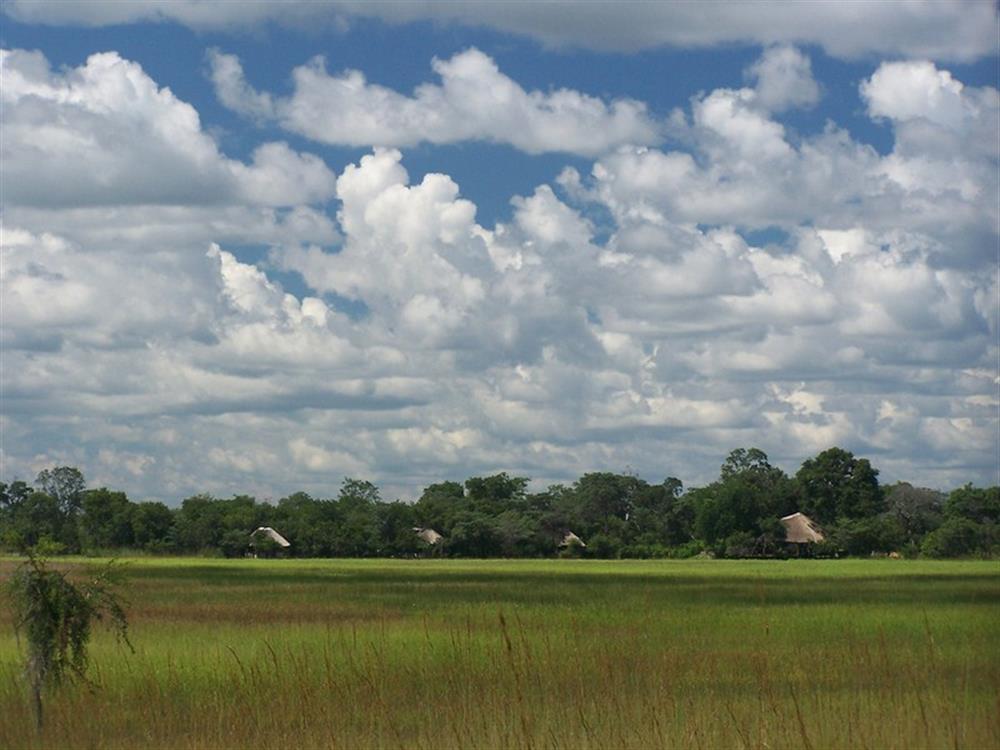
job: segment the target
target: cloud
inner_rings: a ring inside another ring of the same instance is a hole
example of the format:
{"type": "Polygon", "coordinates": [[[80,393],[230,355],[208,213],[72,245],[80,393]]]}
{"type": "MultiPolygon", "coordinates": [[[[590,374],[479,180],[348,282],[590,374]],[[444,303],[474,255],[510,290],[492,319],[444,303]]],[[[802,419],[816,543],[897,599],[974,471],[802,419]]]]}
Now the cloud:
{"type": "Polygon", "coordinates": [[[953,77],[949,71],[939,69],[929,61],[882,63],[871,77],[861,83],[860,92],[872,117],[888,119],[893,125],[897,133],[896,153],[917,158],[925,157],[937,161],[936,168],[946,167],[945,162],[954,158],[956,152],[966,158],[978,156],[995,159],[1000,155],[1000,143],[995,136],[1000,129],[1000,93],[993,87],[967,87],[953,77]]]}
{"type": "Polygon", "coordinates": [[[750,78],[755,81],[755,100],[759,105],[772,112],[778,112],[795,107],[809,107],[819,100],[819,88],[812,75],[811,63],[808,57],[794,47],[787,45],[769,47],[760,58],[747,71],[750,78]]]}
{"type": "Polygon", "coordinates": [[[971,104],[964,101],[962,94],[964,86],[947,71],[937,69],[933,63],[926,61],[883,63],[873,75],[861,85],[861,94],[868,102],[870,115],[877,117],[888,117],[899,122],[923,118],[949,128],[961,127],[964,111],[971,108],[971,104]]]}
{"type": "Polygon", "coordinates": [[[238,58],[212,49],[208,57],[218,99],[229,108],[257,119],[275,119],[286,129],[323,143],[359,146],[407,146],[425,142],[439,144],[478,140],[509,144],[530,154],[554,151],[593,155],[623,143],[647,144],[659,140],[657,127],[639,102],[622,98],[608,103],[566,88],[546,93],[525,90],[500,71],[492,59],[474,48],[444,60],[435,59],[431,64],[442,83],[419,85],[411,97],[368,81],[360,71],[350,69],[338,75],[328,74],[322,56],[293,71],[294,90],[290,98],[272,98],[269,94],[256,92],[245,80],[238,58]]]}
{"type": "MultiPolygon", "coordinates": [[[[995,237],[1000,224],[996,162],[1000,112],[997,89],[967,87],[930,63],[883,63],[859,88],[872,117],[889,119],[895,134],[895,146],[885,158],[830,122],[823,132],[792,141],[773,113],[760,106],[758,89],[719,89],[694,97],[690,114],[678,112],[673,119],[679,137],[691,151],[627,147],[600,158],[593,167],[590,184],[572,183],[578,196],[590,194],[612,211],[619,222],[640,218],[647,220],[725,224],[751,229],[782,227],[790,231],[808,223],[823,229],[849,229],[860,225],[886,234],[908,232],[911,242],[921,242],[935,265],[985,268],[995,262],[995,237]]],[[[766,51],[754,70],[770,57],[766,51]]]]}
{"type": "Polygon", "coordinates": [[[364,3],[353,0],[264,0],[245,6],[189,0],[134,0],[128,3],[100,1],[67,3],[56,0],[9,0],[4,10],[20,22],[94,26],[141,22],[176,22],[197,29],[242,31],[268,23],[311,28],[325,24],[336,29],[346,29],[353,20],[371,18],[398,24],[427,21],[485,28],[526,36],[552,47],[580,47],[606,51],[634,51],[656,47],[707,48],[735,43],[768,44],[786,43],[818,45],[833,56],[853,58],[874,54],[965,61],[995,54],[997,13],[994,3],[946,2],[867,4],[861,14],[853,4],[827,0],[798,4],[767,0],[750,4],[731,2],[710,4],[664,3],[632,4],[624,11],[620,3],[578,0],[568,3],[439,2],[421,3],[364,3]]]}
{"type": "Polygon", "coordinates": [[[223,156],[212,137],[203,130],[197,110],[149,78],[139,65],[112,52],[91,55],[83,66],[54,73],[42,53],[0,49],[0,73],[3,77],[2,98],[3,158],[5,174],[5,202],[9,205],[64,207],[152,204],[163,205],[238,205],[287,206],[322,201],[332,195],[336,175],[315,155],[297,153],[282,143],[264,143],[255,150],[249,164],[223,156]]]}
{"type": "MultiPolygon", "coordinates": [[[[860,88],[871,115],[889,122],[896,144],[883,156],[834,124],[821,133],[792,140],[777,116],[779,106],[808,103],[795,84],[766,95],[770,50],[755,67],[754,86],[703,92],[673,118],[683,150],[625,145],[599,157],[585,176],[572,171],[511,199],[509,218],[486,227],[454,178],[441,172],[410,176],[398,149],[378,147],[334,174],[321,160],[282,144],[262,143],[246,162],[227,158],[201,126],[197,113],[129,62],[112,53],[56,73],[42,56],[16,52],[5,57],[5,115],[17,124],[37,109],[38,140],[5,137],[5,163],[35,164],[34,189],[5,197],[2,289],[4,477],[28,477],[52,463],[80,465],[94,481],[173,501],[198,491],[276,496],[301,488],[328,497],[346,474],[363,475],[408,498],[429,482],[506,469],[545,482],[571,480],[584,471],[631,467],[650,480],[678,474],[689,484],[710,481],[730,448],[760,444],[786,470],[834,442],[871,458],[887,478],[945,487],[996,476],[996,168],[974,136],[996,126],[996,90],[967,86],[930,63],[885,63],[860,88]],[[74,138],[111,179],[106,186],[62,163],[74,138]],[[150,153],[189,182],[188,193],[172,195],[138,157],[150,153]],[[122,160],[100,134],[148,128],[148,144],[122,136],[122,160]],[[178,137],[160,138],[152,120],[171,120],[178,137]]],[[[792,82],[809,69],[795,52],[792,82]]]]}

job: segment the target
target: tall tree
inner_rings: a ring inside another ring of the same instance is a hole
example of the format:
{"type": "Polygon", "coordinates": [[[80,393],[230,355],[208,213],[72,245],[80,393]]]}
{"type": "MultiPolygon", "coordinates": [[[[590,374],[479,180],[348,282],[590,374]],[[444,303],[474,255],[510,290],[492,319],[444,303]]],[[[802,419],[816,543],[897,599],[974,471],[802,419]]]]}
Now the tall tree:
{"type": "Polygon", "coordinates": [[[173,533],[174,518],[175,512],[160,502],[143,502],[132,505],[131,519],[132,533],[134,543],[141,548],[167,550],[174,544],[173,533]]]}
{"type": "Polygon", "coordinates": [[[65,513],[72,514],[79,510],[86,484],[82,472],[74,467],[62,466],[41,471],[36,477],[35,484],[39,490],[54,498],[65,513]]]}
{"type": "Polygon", "coordinates": [[[794,509],[794,485],[780,468],[772,466],[764,452],[755,448],[746,449],[740,448],[730,453],[720,470],[720,480],[706,487],[693,490],[684,496],[694,510],[694,530],[700,539],[725,554],[748,554],[758,539],[776,541],[780,534],[778,518],[794,509]]]}
{"type": "Polygon", "coordinates": [[[886,513],[899,527],[904,543],[914,544],[928,532],[938,527],[942,521],[943,507],[946,497],[942,492],[927,488],[916,487],[906,482],[898,482],[886,491],[886,513]]]}
{"type": "Polygon", "coordinates": [[[5,510],[12,510],[21,504],[31,493],[31,488],[26,482],[19,480],[15,480],[9,484],[0,482],[0,511],[5,510]]]}
{"type": "Polygon", "coordinates": [[[124,547],[133,545],[132,524],[132,505],[124,492],[116,492],[103,488],[84,491],[81,503],[81,512],[79,520],[81,541],[83,547],[93,549],[124,547]]]}
{"type": "Polygon", "coordinates": [[[968,484],[951,492],[944,506],[945,513],[950,517],[961,517],[980,523],[1000,524],[1000,485],[987,488],[977,488],[968,484]]]}
{"type": "Polygon", "coordinates": [[[802,511],[820,523],[832,523],[840,519],[855,519],[877,515],[885,510],[884,495],[877,478],[879,472],[871,466],[867,459],[858,459],[850,452],[837,447],[833,447],[804,462],[796,476],[802,496],[802,511]]]}

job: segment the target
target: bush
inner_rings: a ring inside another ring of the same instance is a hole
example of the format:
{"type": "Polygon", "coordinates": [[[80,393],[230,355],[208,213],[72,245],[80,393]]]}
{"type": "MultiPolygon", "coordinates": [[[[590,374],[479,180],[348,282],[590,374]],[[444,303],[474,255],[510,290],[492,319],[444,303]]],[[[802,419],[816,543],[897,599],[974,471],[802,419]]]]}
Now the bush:
{"type": "Polygon", "coordinates": [[[922,556],[936,558],[957,557],[975,555],[991,555],[997,553],[998,533],[995,525],[977,523],[967,518],[951,518],[940,527],[926,536],[921,546],[922,556]]]}
{"type": "Polygon", "coordinates": [[[740,558],[753,556],[756,542],[754,535],[748,532],[737,532],[728,536],[723,543],[723,552],[725,557],[730,558],[740,558]]]}
{"type": "Polygon", "coordinates": [[[45,686],[58,686],[67,678],[85,681],[88,662],[88,646],[93,621],[108,620],[118,636],[129,648],[127,619],[121,602],[113,590],[119,582],[113,562],[89,580],[73,583],[64,573],[49,569],[42,559],[33,555],[16,571],[8,584],[15,628],[18,634],[24,636],[26,647],[25,673],[29,681],[37,727],[40,731],[43,723],[42,693],[45,686]]]}
{"type": "Polygon", "coordinates": [[[603,559],[611,559],[618,558],[621,545],[620,540],[605,534],[598,533],[592,536],[587,542],[587,547],[586,551],[588,556],[603,559]]]}
{"type": "Polygon", "coordinates": [[[861,556],[877,552],[885,553],[898,550],[903,543],[904,534],[898,523],[894,519],[884,516],[847,520],[841,520],[831,531],[830,536],[834,547],[840,552],[848,555],[861,556]]]}
{"type": "Polygon", "coordinates": [[[620,554],[620,558],[631,559],[661,559],[669,557],[671,550],[667,547],[661,544],[655,543],[637,544],[627,545],[622,548],[620,554]]]}
{"type": "Polygon", "coordinates": [[[696,540],[692,540],[683,544],[670,548],[668,557],[675,559],[688,559],[696,557],[704,551],[703,545],[696,540]]]}

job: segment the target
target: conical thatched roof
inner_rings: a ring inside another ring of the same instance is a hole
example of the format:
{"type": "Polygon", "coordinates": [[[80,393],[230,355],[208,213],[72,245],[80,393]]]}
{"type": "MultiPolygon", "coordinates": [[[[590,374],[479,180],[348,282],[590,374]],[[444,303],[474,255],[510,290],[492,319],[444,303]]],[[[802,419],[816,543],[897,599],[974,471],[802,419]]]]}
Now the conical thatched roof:
{"type": "Polygon", "coordinates": [[[787,542],[796,543],[811,543],[822,542],[825,538],[817,525],[809,517],[799,512],[780,518],[785,528],[787,542]]]}
{"type": "Polygon", "coordinates": [[[559,545],[560,548],[566,548],[575,546],[583,548],[587,546],[581,538],[571,531],[567,531],[560,544],[559,545]]]}
{"type": "Polygon", "coordinates": [[[250,535],[252,540],[259,536],[263,536],[269,538],[283,548],[287,548],[291,546],[289,541],[271,527],[259,527],[250,535]]]}
{"type": "Polygon", "coordinates": [[[445,538],[440,533],[430,528],[414,527],[413,530],[420,539],[429,545],[433,546],[438,544],[445,538]]]}

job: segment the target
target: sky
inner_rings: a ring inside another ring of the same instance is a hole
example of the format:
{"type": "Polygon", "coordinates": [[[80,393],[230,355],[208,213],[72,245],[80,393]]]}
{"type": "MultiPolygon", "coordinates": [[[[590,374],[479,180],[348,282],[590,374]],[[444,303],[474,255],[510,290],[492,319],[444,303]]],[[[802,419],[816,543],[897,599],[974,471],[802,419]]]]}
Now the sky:
{"type": "Polygon", "coordinates": [[[31,479],[46,466],[77,465],[90,483],[173,504],[198,492],[276,499],[298,490],[333,497],[345,476],[372,480],[387,498],[415,499],[428,483],[505,471],[532,478],[536,490],[595,471],[629,472],[655,483],[676,475],[689,487],[711,482],[731,449],[756,446],[789,473],[825,448],[840,446],[872,461],[882,479],[939,488],[1000,483],[1000,67],[997,7],[992,2],[774,3],[483,2],[369,3],[330,0],[206,3],[195,0],[80,1],[6,0],[0,12],[0,246],[0,480],[31,479]]]}

